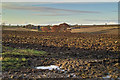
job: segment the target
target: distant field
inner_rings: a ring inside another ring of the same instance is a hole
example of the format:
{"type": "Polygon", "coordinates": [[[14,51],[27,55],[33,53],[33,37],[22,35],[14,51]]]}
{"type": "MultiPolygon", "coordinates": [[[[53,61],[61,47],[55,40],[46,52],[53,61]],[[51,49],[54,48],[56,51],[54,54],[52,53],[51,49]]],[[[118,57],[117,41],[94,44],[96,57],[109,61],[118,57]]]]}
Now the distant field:
{"type": "MultiPolygon", "coordinates": [[[[72,28],[71,33],[92,33],[105,34],[118,34],[118,27],[85,27],[87,28],[73,29],[72,28]]],[[[10,27],[6,27],[2,29],[4,30],[8,30],[21,31],[37,31],[39,30],[31,29],[22,28],[16,27],[12,27],[14,28],[10,27]]]]}
{"type": "Polygon", "coordinates": [[[11,28],[13,27],[6,27],[2,29],[4,30],[8,30],[21,31],[37,31],[39,30],[29,29],[16,27],[11,28]]]}
{"type": "Polygon", "coordinates": [[[112,34],[110,33],[114,34],[118,34],[118,27],[90,27],[92,28],[88,27],[90,28],[84,28],[76,29],[72,29],[71,33],[72,32],[73,33],[77,33],[80,32],[78,33],[82,32],[95,33],[107,33],[112,34]]]}

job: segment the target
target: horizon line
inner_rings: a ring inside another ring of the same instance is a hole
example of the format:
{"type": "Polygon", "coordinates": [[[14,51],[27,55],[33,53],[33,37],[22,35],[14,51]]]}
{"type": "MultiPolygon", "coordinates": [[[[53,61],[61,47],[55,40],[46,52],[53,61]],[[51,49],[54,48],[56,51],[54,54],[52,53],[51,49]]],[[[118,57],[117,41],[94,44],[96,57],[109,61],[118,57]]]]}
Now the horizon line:
{"type": "MultiPolygon", "coordinates": [[[[45,26],[52,25],[50,26],[57,25],[61,24],[63,23],[54,24],[36,24],[29,23],[25,24],[3,24],[8,26],[11,25],[15,25],[13,26],[17,25],[15,26],[20,25],[18,26],[22,25],[26,25],[30,24],[35,26],[42,25],[40,26],[45,26]]],[[[115,23],[109,24],[111,23],[105,23],[93,24],[74,24],[66,23],[69,25],[80,25],[78,26],[82,25],[80,26],[85,25],[119,25],[120,23],[115,23]]],[[[66,22],[62,22],[64,23],[66,22]]],[[[2,25],[1,23],[0,25],[2,25]]]]}

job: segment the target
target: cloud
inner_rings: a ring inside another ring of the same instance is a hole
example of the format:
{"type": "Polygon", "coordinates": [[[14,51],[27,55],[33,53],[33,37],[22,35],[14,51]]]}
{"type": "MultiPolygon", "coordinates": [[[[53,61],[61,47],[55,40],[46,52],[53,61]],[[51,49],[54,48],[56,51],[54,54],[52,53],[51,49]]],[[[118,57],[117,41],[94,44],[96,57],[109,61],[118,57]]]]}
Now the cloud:
{"type": "Polygon", "coordinates": [[[116,22],[109,22],[106,24],[119,24],[116,22]]]}
{"type": "Polygon", "coordinates": [[[99,20],[95,19],[93,20],[85,19],[85,21],[89,21],[94,23],[92,24],[106,24],[104,23],[111,24],[118,24],[118,20],[111,20],[113,19],[105,20],[99,20]]]}
{"type": "MultiPolygon", "coordinates": [[[[38,6],[34,6],[28,5],[30,6],[26,5],[28,6],[24,5],[22,5],[18,4],[20,5],[12,4],[7,4],[5,5],[4,3],[3,8],[3,9],[7,9],[20,10],[27,10],[37,12],[43,12],[56,13],[63,13],[61,12],[66,13],[95,13],[96,14],[101,12],[95,11],[86,11],[78,10],[64,9],[55,8],[49,7],[38,6]]],[[[55,14],[54,13],[54,15],[55,15],[55,14]]]]}
{"type": "Polygon", "coordinates": [[[2,0],[2,2],[119,2],[119,0],[2,0]]]}
{"type": "Polygon", "coordinates": [[[119,20],[101,20],[93,19],[95,20],[85,19],[85,21],[91,21],[102,22],[117,22],[119,20]]]}
{"type": "Polygon", "coordinates": [[[35,13],[31,15],[42,16],[63,16],[72,15],[74,14],[66,13],[68,14],[64,13],[66,14],[61,13],[57,13],[51,14],[47,13],[49,14],[43,14],[35,13]]]}
{"type": "Polygon", "coordinates": [[[65,23],[70,22],[67,20],[64,21],[60,20],[52,20],[54,21],[49,21],[42,23],[44,24],[48,23],[46,24],[58,24],[66,22],[65,23]]]}
{"type": "Polygon", "coordinates": [[[111,12],[117,12],[118,14],[118,10],[116,10],[114,11],[111,12]]]}

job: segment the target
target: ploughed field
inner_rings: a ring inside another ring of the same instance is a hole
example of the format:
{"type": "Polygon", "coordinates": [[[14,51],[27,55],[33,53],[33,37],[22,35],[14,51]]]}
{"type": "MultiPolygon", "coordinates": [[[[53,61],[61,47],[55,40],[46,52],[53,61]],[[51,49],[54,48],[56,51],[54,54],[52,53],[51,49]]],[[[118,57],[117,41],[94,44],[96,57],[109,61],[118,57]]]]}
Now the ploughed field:
{"type": "Polygon", "coordinates": [[[65,33],[59,32],[61,33],[53,32],[43,32],[25,31],[21,31],[3,30],[3,36],[2,34],[3,40],[3,67],[4,65],[3,72],[3,79],[14,78],[65,78],[103,78],[107,76],[110,78],[120,78],[120,74],[119,71],[120,67],[118,62],[119,56],[119,51],[118,47],[120,42],[119,43],[118,35],[114,34],[105,34],[75,33],[65,33]],[[49,65],[54,65],[58,66],[61,70],[54,69],[50,70],[46,69],[47,70],[40,69],[36,69],[36,67],[43,66],[51,66],[49,65]],[[14,58],[16,59],[11,62],[8,61],[14,58]],[[12,64],[6,64],[7,62],[11,63],[12,64]],[[7,67],[10,66],[12,67],[7,67]]]}

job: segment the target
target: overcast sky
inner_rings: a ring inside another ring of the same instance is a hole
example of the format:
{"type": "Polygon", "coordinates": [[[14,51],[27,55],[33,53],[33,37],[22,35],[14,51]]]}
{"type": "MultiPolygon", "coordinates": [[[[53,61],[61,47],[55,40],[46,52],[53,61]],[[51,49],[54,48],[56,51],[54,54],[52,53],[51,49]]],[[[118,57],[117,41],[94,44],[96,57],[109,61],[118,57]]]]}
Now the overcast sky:
{"type": "Polygon", "coordinates": [[[27,23],[38,24],[44,25],[49,24],[56,24],[64,22],[71,24],[101,24],[108,23],[113,24],[117,23],[118,19],[118,3],[116,2],[90,2],[92,3],[87,2],[83,3],[84,2],[80,2],[74,3],[76,2],[68,3],[69,2],[63,3],[50,3],[44,2],[46,3],[36,2],[10,2],[5,2],[7,3],[2,3],[2,21],[9,24],[29,24],[27,23]]]}

